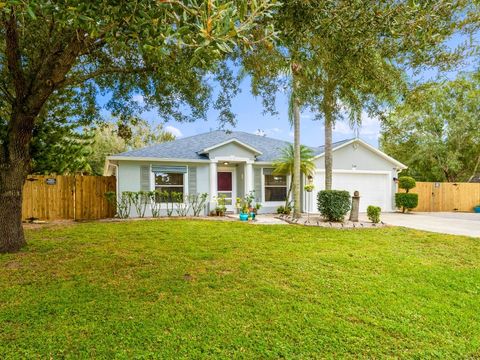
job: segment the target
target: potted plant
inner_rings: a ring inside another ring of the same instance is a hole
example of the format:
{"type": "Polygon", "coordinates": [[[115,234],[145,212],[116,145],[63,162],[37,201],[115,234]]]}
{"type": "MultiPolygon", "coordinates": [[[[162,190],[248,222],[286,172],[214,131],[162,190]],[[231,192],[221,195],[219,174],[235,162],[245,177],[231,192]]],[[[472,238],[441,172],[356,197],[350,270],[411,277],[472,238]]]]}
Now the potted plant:
{"type": "Polygon", "coordinates": [[[304,186],[304,190],[307,192],[312,192],[314,188],[314,185],[312,184],[308,184],[304,186]]]}
{"type": "Polygon", "coordinates": [[[249,208],[247,203],[244,203],[242,206],[240,216],[240,220],[245,221],[247,221],[249,216],[249,208]]]}
{"type": "Polygon", "coordinates": [[[237,198],[236,201],[236,207],[239,211],[239,219],[242,221],[248,221],[250,209],[249,200],[251,200],[247,197],[245,198],[237,198]]]}
{"type": "Polygon", "coordinates": [[[261,205],[260,203],[256,203],[254,207],[250,207],[250,216],[252,220],[255,220],[256,214],[257,216],[258,211],[261,207],[261,205]]]}
{"type": "Polygon", "coordinates": [[[473,209],[475,213],[480,213],[480,204],[475,206],[474,207],[473,209]]]}
{"type": "Polygon", "coordinates": [[[225,196],[223,195],[218,197],[217,198],[217,206],[215,209],[217,216],[224,216],[226,211],[226,203],[225,196]]]}

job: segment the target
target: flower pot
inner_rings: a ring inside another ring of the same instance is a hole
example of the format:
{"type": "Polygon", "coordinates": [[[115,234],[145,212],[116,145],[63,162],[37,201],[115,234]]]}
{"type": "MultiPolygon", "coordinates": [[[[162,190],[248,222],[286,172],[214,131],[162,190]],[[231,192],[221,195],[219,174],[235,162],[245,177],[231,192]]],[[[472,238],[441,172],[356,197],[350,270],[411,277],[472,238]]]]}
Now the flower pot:
{"type": "Polygon", "coordinates": [[[243,221],[248,221],[248,214],[246,213],[240,213],[239,216],[240,220],[243,221]]]}
{"type": "Polygon", "coordinates": [[[476,213],[480,213],[480,204],[479,206],[475,206],[474,208],[474,212],[476,213]]]}
{"type": "Polygon", "coordinates": [[[256,213],[254,212],[250,212],[250,216],[252,220],[254,220],[256,216],[256,213]]]}

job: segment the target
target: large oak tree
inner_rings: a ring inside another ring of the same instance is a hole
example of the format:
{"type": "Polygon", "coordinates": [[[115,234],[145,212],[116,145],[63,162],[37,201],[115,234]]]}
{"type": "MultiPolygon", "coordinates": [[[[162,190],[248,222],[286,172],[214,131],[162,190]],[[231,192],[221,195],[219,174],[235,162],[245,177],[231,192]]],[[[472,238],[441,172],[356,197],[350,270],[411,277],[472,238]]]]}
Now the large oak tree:
{"type": "MultiPolygon", "coordinates": [[[[132,99],[134,94],[143,94],[146,107],[157,107],[161,116],[181,120],[193,120],[204,116],[212,91],[204,77],[213,75],[225,88],[215,105],[220,108],[224,120],[231,120],[231,114],[225,107],[229,103],[228,95],[233,92],[227,66],[217,65],[224,55],[240,45],[248,46],[270,36],[270,27],[258,29],[257,22],[267,15],[274,2],[270,1],[175,0],[81,1],[68,0],[60,2],[41,0],[23,1],[9,0],[0,3],[0,95],[0,253],[19,250],[25,243],[21,221],[22,187],[30,166],[30,147],[34,128],[39,121],[49,121],[47,114],[57,103],[93,103],[99,93],[112,95],[107,106],[114,116],[127,119],[141,106],[132,99]],[[77,96],[65,97],[66,92],[74,92],[77,96]],[[188,112],[182,111],[187,106],[188,112]]],[[[98,109],[95,103],[75,120],[87,122],[93,118],[98,109]]]]}

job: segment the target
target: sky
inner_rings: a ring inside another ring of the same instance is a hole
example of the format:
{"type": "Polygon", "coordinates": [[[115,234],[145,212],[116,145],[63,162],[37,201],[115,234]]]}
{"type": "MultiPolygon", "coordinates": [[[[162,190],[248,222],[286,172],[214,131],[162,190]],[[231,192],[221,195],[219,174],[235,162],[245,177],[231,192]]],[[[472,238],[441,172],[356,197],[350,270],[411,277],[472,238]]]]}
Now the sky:
{"type": "MultiPolygon", "coordinates": [[[[232,102],[232,109],[236,116],[237,122],[235,127],[227,127],[227,129],[260,134],[270,137],[293,142],[293,132],[288,120],[288,102],[287,95],[283,93],[278,93],[276,104],[278,115],[264,114],[261,98],[256,98],[251,94],[249,78],[247,76],[241,84],[241,91],[232,102]]],[[[190,136],[218,129],[217,112],[211,108],[207,115],[207,121],[198,120],[192,123],[181,123],[173,121],[164,124],[165,129],[171,132],[178,138],[190,136]]],[[[304,111],[301,115],[301,143],[310,146],[319,146],[324,144],[324,135],[323,122],[314,119],[314,115],[304,111]]],[[[379,119],[370,116],[366,113],[362,113],[362,125],[358,129],[359,137],[377,148],[380,129],[379,119]]],[[[443,75],[434,70],[427,70],[415,76],[415,81],[426,81],[438,78],[451,79],[455,78],[459,72],[472,70],[478,67],[478,57],[474,62],[468,61],[463,65],[443,75]]],[[[352,129],[346,122],[338,121],[333,131],[333,141],[337,141],[356,137],[356,130],[352,129]]],[[[155,125],[162,121],[154,110],[142,113],[142,118],[155,125]]],[[[452,47],[463,40],[459,37],[451,40],[452,47]]],[[[137,100],[142,101],[141,95],[137,95],[137,100]]]]}

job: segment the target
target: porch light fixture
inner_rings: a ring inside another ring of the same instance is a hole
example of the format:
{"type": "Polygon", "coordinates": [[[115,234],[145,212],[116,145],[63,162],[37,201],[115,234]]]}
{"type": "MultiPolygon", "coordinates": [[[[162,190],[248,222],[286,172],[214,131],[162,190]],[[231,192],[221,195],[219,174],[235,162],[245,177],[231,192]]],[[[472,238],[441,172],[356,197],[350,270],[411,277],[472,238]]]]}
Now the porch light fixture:
{"type": "Polygon", "coordinates": [[[224,162],[223,164],[225,165],[229,165],[229,162],[224,162]]]}
{"type": "Polygon", "coordinates": [[[308,178],[308,183],[311,184],[313,183],[313,177],[310,175],[308,175],[307,180],[308,178]]]}

